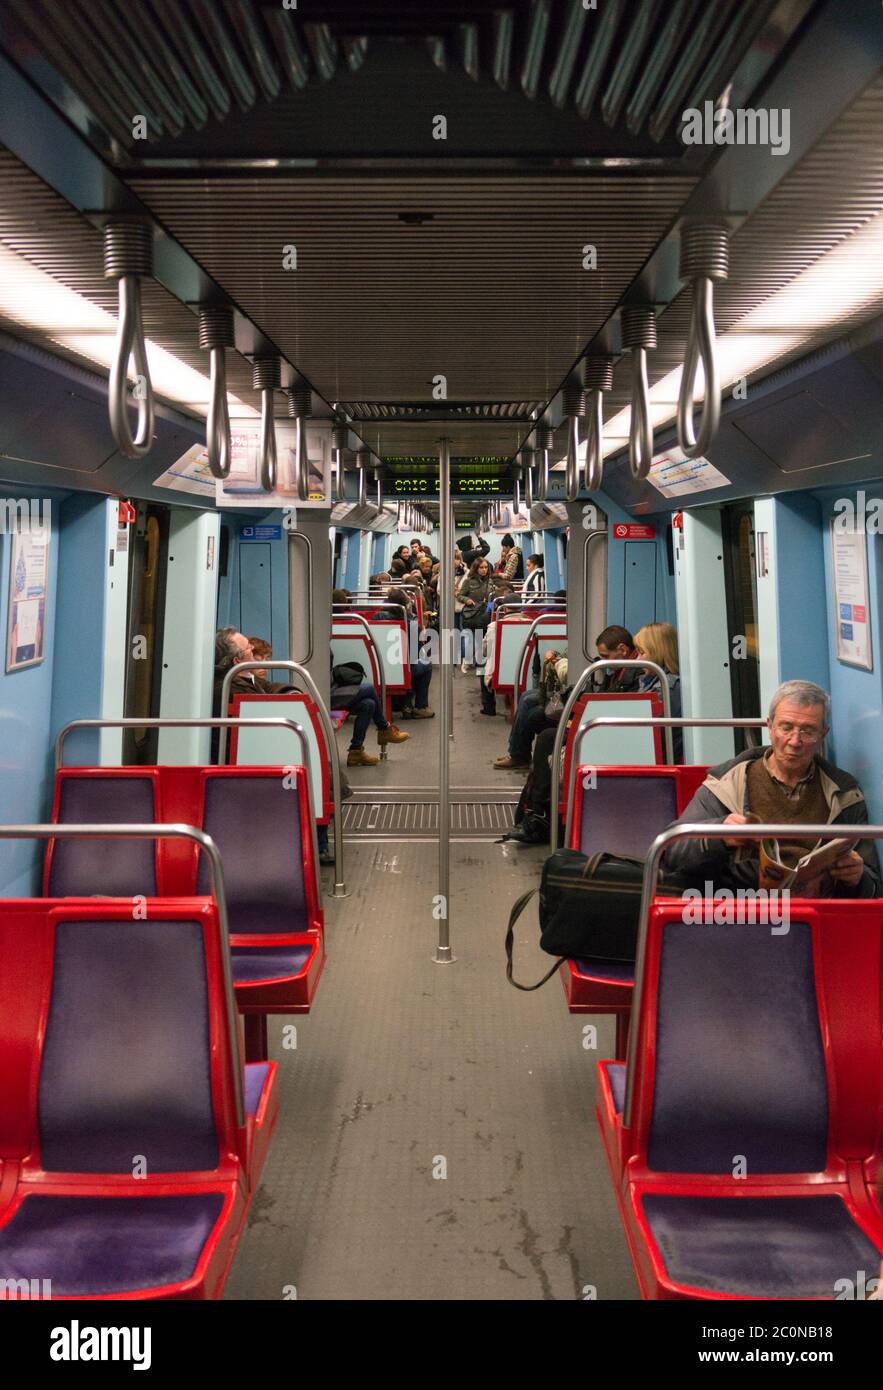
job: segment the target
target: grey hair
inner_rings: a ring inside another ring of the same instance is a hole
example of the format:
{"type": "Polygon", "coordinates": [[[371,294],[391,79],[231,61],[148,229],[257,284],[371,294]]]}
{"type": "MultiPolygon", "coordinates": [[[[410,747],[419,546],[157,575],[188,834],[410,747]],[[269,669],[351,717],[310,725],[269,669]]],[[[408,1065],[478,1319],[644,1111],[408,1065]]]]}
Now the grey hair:
{"type": "Polygon", "coordinates": [[[822,706],[825,730],[830,727],[831,711],[830,697],[824,689],[814,682],[796,679],[782,683],[775,692],[769,705],[769,720],[773,721],[778,704],[786,700],[801,707],[822,706]]]}
{"type": "Polygon", "coordinates": [[[231,640],[237,629],[233,627],[224,627],[216,632],[215,645],[215,671],[225,673],[240,660],[238,650],[231,640]]]}

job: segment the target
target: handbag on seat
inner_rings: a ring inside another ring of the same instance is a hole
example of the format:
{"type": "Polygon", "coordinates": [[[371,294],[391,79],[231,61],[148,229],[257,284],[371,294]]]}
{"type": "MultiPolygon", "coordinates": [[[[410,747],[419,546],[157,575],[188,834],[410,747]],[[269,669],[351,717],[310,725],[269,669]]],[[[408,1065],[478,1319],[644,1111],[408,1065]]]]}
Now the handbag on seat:
{"type": "MultiPolygon", "coordinates": [[[[507,978],[514,987],[529,992],[545,984],[566,959],[589,958],[633,963],[636,954],[644,865],[642,860],[600,852],[588,856],[576,850],[559,849],[544,861],[540,886],[522,895],[512,907],[506,934],[507,978]],[[514,926],[525,907],[538,890],[542,950],[558,957],[549,971],[533,985],[520,984],[513,977],[514,926]]],[[[660,874],[658,893],[679,896],[684,888],[692,886],[693,881],[682,874],[660,874]]]]}

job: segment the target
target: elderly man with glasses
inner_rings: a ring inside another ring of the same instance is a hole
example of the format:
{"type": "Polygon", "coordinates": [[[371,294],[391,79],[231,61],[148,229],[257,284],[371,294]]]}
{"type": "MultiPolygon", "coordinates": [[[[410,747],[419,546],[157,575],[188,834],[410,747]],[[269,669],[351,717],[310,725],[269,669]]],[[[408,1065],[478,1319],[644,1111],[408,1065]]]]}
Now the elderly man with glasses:
{"type": "MultiPolygon", "coordinates": [[[[795,680],[782,684],[772,698],[767,722],[771,746],[748,749],[737,757],[711,770],[677,823],[748,824],[751,820],[766,823],[867,825],[867,804],[855,777],[818,756],[830,723],[830,700],[823,688],[809,681],[795,680]]],[[[757,888],[759,867],[756,848],[750,841],[735,839],[685,840],[671,846],[664,857],[667,868],[709,879],[718,888],[757,888]],[[745,857],[733,854],[739,848],[745,857]]],[[[883,896],[883,883],[874,841],[864,840],[842,854],[821,876],[813,896],[841,898],[875,898],[883,896]]],[[[779,840],[783,861],[794,863],[813,847],[807,840],[779,840]]]]}

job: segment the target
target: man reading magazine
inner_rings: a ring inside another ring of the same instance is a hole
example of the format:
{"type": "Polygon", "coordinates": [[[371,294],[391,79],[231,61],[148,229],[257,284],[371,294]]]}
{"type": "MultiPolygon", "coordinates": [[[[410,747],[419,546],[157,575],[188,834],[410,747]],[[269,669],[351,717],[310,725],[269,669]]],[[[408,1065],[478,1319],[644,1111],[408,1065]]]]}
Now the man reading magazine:
{"type": "MultiPolygon", "coordinates": [[[[868,823],[867,805],[856,778],[817,756],[829,726],[830,700],[825,691],[813,682],[794,680],[781,685],[772,698],[767,722],[772,746],[752,749],[711,770],[677,823],[745,824],[750,821],[766,823],[854,825],[868,823]]],[[[716,890],[785,886],[801,896],[856,898],[883,898],[883,885],[875,843],[869,839],[829,849],[822,843],[814,859],[789,882],[787,873],[816,848],[811,841],[782,838],[766,844],[762,885],[759,843],[732,839],[685,840],[673,845],[665,854],[666,867],[712,881],[716,890]]]]}

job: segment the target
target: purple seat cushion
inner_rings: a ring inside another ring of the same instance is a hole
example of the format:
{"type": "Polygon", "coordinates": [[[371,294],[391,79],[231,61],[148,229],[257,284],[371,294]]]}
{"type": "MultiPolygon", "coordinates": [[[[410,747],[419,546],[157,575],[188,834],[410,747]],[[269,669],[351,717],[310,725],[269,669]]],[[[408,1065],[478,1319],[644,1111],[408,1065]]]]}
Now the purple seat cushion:
{"type": "Polygon", "coordinates": [[[577,968],[581,974],[599,977],[617,983],[634,983],[635,975],[635,962],[625,962],[588,958],[575,961],[577,968]]]}
{"type": "Polygon", "coordinates": [[[51,998],[40,1072],[38,1108],[42,1163],[47,1171],[131,1174],[140,1155],[148,1173],[215,1170],[219,1159],[211,1086],[207,983],[202,928],[196,921],[62,921],[56,929],[51,998]]]}
{"type": "MultiPolygon", "coordinates": [[[[49,880],[49,896],[156,896],[155,841],[96,838],[78,840],[56,840],[53,849],[49,880]]],[[[62,824],[111,823],[119,824],[156,823],[153,783],[150,778],[137,776],[117,778],[79,776],[64,778],[61,783],[57,823],[62,824]]]]}
{"type": "Polygon", "coordinates": [[[205,1244],[220,1215],[224,1200],[222,1192],[164,1197],[107,1198],[42,1196],[28,1196],[8,1223],[0,1229],[0,1279],[50,1279],[52,1296],[134,1292],[180,1282],[192,1276],[205,1244]]]}
{"type": "Polygon", "coordinates": [[[604,776],[602,771],[593,787],[583,788],[581,828],[579,849],[584,853],[606,852],[644,858],[654,838],[677,817],[677,797],[675,779],[670,776],[604,776]]]}
{"type": "Polygon", "coordinates": [[[774,935],[769,925],[694,925],[668,922],[664,929],[658,992],[655,1087],[647,1163],[654,1171],[732,1174],[736,1160],[743,1157],[749,1174],[823,1172],[826,1162],[828,1118],[826,1073],[815,991],[811,930],[806,923],[792,922],[786,935],[774,935]]]}
{"type": "MultiPolygon", "coordinates": [[[[217,843],[222,855],[231,934],[255,934],[284,933],[306,930],[307,919],[298,792],[285,786],[282,777],[213,776],[206,780],[203,828],[217,843]]],[[[210,894],[210,875],[204,854],[200,856],[197,893],[210,894]]]]}
{"type": "Polygon", "coordinates": [[[248,1115],[255,1115],[257,1111],[263,1089],[269,1069],[269,1063],[265,1062],[247,1064],[244,1069],[244,1098],[245,1110],[248,1115]]]}
{"type": "Polygon", "coordinates": [[[607,1067],[607,1072],[610,1083],[613,1101],[617,1114],[621,1114],[623,1110],[626,1086],[626,1063],[610,1063],[607,1067]]]}
{"type": "Polygon", "coordinates": [[[676,1282],[712,1292],[740,1294],[748,1297],[798,1299],[835,1297],[837,1280],[856,1279],[857,1271],[878,1272],[881,1254],[852,1219],[844,1203],[837,1196],[772,1198],[697,1198],[651,1194],[643,1197],[643,1208],[670,1277],[676,1282]]]}
{"type": "Polygon", "coordinates": [[[310,954],[311,946],[290,946],[279,948],[234,948],[232,952],[233,983],[249,983],[292,976],[300,973],[310,954]]]}

